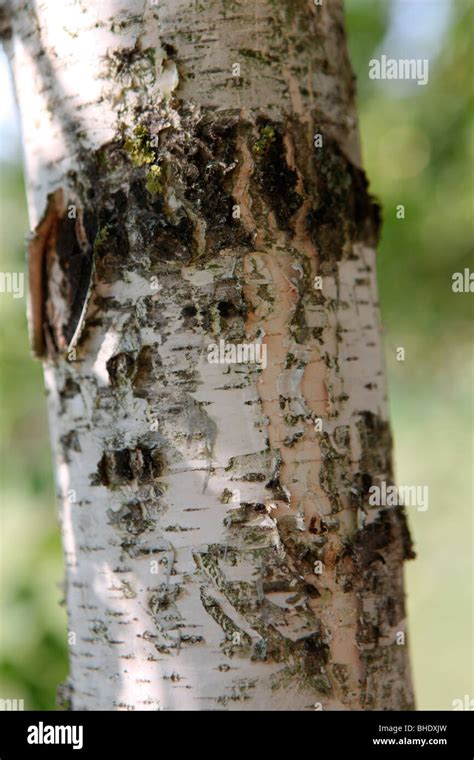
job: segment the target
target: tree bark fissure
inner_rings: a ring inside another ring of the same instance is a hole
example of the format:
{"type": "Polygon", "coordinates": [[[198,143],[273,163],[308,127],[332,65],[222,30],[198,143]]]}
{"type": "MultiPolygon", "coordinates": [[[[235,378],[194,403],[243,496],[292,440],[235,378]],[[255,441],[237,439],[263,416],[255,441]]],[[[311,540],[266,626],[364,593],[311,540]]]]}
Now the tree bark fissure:
{"type": "Polygon", "coordinates": [[[407,648],[396,640],[405,627],[403,560],[413,555],[403,509],[371,506],[368,499],[369,486],[393,481],[375,274],[379,214],[360,165],[352,75],[346,54],[340,3],[280,2],[164,2],[157,7],[136,2],[95,3],[81,14],[72,0],[57,23],[50,3],[38,3],[35,16],[23,2],[13,2],[11,57],[23,120],[30,209],[35,232],[29,243],[33,348],[44,362],[66,564],[69,627],[72,634],[69,689],[73,709],[405,709],[413,707],[407,648]],[[267,361],[226,361],[238,345],[267,361]],[[35,129],[29,121],[30,98],[38,110],[35,129]],[[225,355],[223,361],[210,361],[210,348],[225,355]],[[90,50],[91,63],[81,58],[82,43],[90,50]],[[39,138],[48,134],[48,151],[39,138]]]}

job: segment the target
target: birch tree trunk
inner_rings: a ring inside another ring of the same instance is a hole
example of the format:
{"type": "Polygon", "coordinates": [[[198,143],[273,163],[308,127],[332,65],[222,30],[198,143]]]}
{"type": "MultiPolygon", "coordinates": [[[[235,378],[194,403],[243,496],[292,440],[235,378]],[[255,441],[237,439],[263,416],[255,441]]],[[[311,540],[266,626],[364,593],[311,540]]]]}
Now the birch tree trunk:
{"type": "Polygon", "coordinates": [[[71,678],[63,690],[74,710],[251,710],[399,710],[413,707],[405,629],[403,561],[413,553],[402,509],[369,506],[368,487],[393,480],[375,273],[378,212],[361,169],[352,73],[347,56],[341,2],[291,0],[165,0],[11,1],[3,25],[21,111],[32,234],[29,239],[30,327],[34,350],[44,364],[66,566],[71,678]]]}

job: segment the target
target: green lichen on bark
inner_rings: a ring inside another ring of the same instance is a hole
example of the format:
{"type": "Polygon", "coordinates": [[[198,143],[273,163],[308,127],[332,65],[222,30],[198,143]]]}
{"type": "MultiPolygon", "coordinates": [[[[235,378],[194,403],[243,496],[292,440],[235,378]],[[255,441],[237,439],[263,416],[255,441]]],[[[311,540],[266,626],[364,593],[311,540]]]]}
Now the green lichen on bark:
{"type": "Polygon", "coordinates": [[[276,138],[275,134],[275,130],[273,126],[265,125],[261,130],[259,139],[252,145],[252,151],[256,156],[260,156],[266,153],[276,138]]]}
{"type": "Polygon", "coordinates": [[[124,147],[126,151],[129,155],[132,162],[135,166],[140,166],[152,164],[157,160],[157,153],[151,143],[150,134],[148,128],[142,124],[138,124],[133,129],[133,137],[129,136],[125,138],[124,147]]]}

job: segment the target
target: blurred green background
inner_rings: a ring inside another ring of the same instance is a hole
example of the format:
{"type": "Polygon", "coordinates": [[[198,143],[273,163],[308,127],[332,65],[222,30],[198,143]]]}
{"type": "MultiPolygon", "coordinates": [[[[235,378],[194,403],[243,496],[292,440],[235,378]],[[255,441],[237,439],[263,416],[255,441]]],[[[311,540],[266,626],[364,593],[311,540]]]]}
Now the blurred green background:
{"type": "MultiPolygon", "coordinates": [[[[468,0],[345,0],[351,58],[358,82],[358,100],[364,161],[373,192],[384,206],[384,227],[377,261],[383,319],[398,483],[429,485],[429,511],[407,508],[418,559],[406,565],[410,647],[419,709],[451,709],[453,700],[474,696],[472,622],[472,529],[473,393],[472,293],[452,293],[452,274],[473,265],[469,255],[473,237],[473,56],[474,4],[468,0]],[[429,84],[369,81],[368,60],[383,53],[393,57],[429,58],[429,84]],[[396,361],[396,348],[405,347],[405,361],[396,361]],[[397,205],[405,205],[405,219],[396,219],[397,205]]],[[[1,481],[0,574],[0,698],[24,698],[26,709],[55,709],[56,685],[67,677],[66,614],[61,602],[63,567],[53,487],[41,366],[31,360],[26,335],[25,301],[5,294],[0,300],[0,477],[1,481]]],[[[12,135],[12,118],[6,114],[0,133],[4,143],[0,156],[0,270],[25,271],[23,238],[28,229],[20,159],[12,135]]]]}

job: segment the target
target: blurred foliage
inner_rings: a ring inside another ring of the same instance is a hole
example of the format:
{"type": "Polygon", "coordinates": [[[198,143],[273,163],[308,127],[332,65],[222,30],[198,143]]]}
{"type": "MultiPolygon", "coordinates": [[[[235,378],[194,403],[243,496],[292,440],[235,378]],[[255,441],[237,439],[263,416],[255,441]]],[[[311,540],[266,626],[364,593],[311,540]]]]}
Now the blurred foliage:
{"type": "MultiPolygon", "coordinates": [[[[364,162],[372,189],[384,208],[384,228],[377,258],[382,312],[384,321],[398,482],[430,485],[430,509],[424,513],[410,509],[409,518],[419,557],[407,567],[409,634],[419,709],[450,709],[452,700],[472,693],[472,497],[470,478],[472,455],[472,294],[452,294],[451,274],[473,264],[469,254],[473,238],[473,72],[470,40],[474,26],[474,4],[457,1],[438,56],[430,64],[430,83],[394,98],[389,86],[368,80],[368,63],[386,35],[390,6],[389,0],[345,0],[351,57],[358,80],[358,98],[364,162]],[[395,348],[405,347],[406,361],[396,362],[395,348]],[[405,204],[406,218],[396,219],[396,205],[405,204]]],[[[3,294],[0,301],[0,448],[1,505],[0,698],[24,698],[26,708],[54,709],[56,685],[67,677],[66,614],[60,602],[63,570],[59,531],[57,527],[41,367],[31,360],[26,336],[25,301],[3,294]]],[[[1,271],[25,271],[23,236],[28,228],[20,166],[4,162],[0,179],[1,217],[1,271]]],[[[423,3],[418,3],[423,24],[423,3]]]]}
{"type": "MultiPolygon", "coordinates": [[[[364,28],[363,8],[379,9],[368,25],[376,36],[374,50],[381,42],[382,13],[390,4],[347,0],[351,59],[359,80],[359,111],[365,168],[370,179],[372,191],[382,202],[384,217],[383,235],[379,251],[379,270],[382,312],[386,325],[409,333],[414,350],[438,350],[436,343],[454,330],[464,330],[473,311],[469,294],[453,294],[451,288],[451,274],[472,264],[473,194],[473,55],[474,4],[466,1],[455,4],[456,12],[440,55],[430,62],[430,80],[427,86],[415,86],[415,91],[403,98],[392,97],[393,82],[371,82],[366,75],[369,47],[360,47],[366,35],[358,33],[364,28]],[[405,220],[396,219],[397,204],[405,205],[405,220]]],[[[422,24],[422,12],[430,3],[418,2],[422,24]]]]}
{"type": "MultiPolygon", "coordinates": [[[[41,365],[31,359],[26,332],[25,298],[15,298],[10,294],[2,294],[0,301],[0,472],[1,493],[0,516],[0,698],[22,698],[27,709],[51,709],[55,705],[56,685],[65,679],[67,673],[66,618],[64,607],[60,606],[63,566],[59,532],[56,517],[41,365]]],[[[6,163],[1,166],[0,179],[0,254],[2,271],[26,273],[23,239],[28,229],[25,203],[25,193],[20,166],[6,163]]]]}

